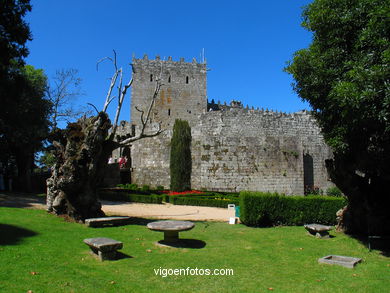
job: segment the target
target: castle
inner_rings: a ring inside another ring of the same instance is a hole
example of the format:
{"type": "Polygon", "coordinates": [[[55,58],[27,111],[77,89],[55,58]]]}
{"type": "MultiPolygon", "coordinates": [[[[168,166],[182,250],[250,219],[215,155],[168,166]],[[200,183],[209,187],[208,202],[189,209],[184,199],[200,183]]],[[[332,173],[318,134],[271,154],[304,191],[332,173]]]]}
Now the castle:
{"type": "Polygon", "coordinates": [[[164,132],[158,136],[137,141],[129,148],[122,149],[113,154],[116,158],[124,154],[130,157],[131,182],[139,185],[162,186],[169,189],[170,183],[169,161],[170,155],[170,142],[175,119],[187,120],[191,126],[192,138],[191,150],[192,162],[191,187],[195,189],[236,192],[244,190],[277,192],[287,194],[304,194],[305,188],[319,188],[324,190],[333,185],[329,180],[324,161],[332,156],[330,148],[326,145],[314,118],[306,111],[289,114],[264,110],[244,108],[240,102],[234,101],[229,105],[208,103],[207,96],[206,63],[198,63],[194,58],[192,62],[185,62],[183,58],[174,62],[171,57],[164,61],[157,57],[151,61],[146,55],[141,59],[132,58],[133,80],[131,99],[131,123],[122,121],[117,132],[123,136],[135,135],[140,119],[140,113],[134,110],[136,106],[147,109],[154,91],[157,77],[161,78],[163,85],[152,111],[149,123],[150,129],[156,128],[159,122],[164,132]]]}

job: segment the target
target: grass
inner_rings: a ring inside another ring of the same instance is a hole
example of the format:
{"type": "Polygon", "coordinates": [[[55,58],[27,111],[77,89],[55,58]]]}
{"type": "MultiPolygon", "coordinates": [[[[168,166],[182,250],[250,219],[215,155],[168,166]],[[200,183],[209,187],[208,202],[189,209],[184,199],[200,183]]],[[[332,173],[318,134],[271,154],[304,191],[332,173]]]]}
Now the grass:
{"type": "Polygon", "coordinates": [[[214,223],[198,222],[193,230],[181,233],[181,237],[204,241],[206,246],[199,249],[192,248],[178,249],[156,247],[154,243],[162,238],[162,233],[150,231],[145,227],[146,221],[140,221],[128,226],[92,229],[79,224],[66,222],[62,219],[39,210],[12,208],[0,208],[0,292],[94,292],[269,292],[271,287],[276,292],[388,292],[390,285],[390,258],[383,256],[377,251],[368,252],[367,248],[358,241],[340,233],[331,232],[336,237],[329,239],[317,239],[307,235],[303,227],[252,228],[242,225],[229,225],[225,223],[214,223]],[[91,255],[88,248],[81,240],[92,237],[107,237],[122,241],[125,245],[121,251],[127,257],[114,261],[100,262],[91,255]],[[234,276],[169,276],[164,278],[155,274],[153,270],[161,268],[186,268],[201,269],[234,269],[234,276]],[[353,269],[316,263],[317,259],[328,254],[344,255],[363,258],[364,262],[353,269]]]}

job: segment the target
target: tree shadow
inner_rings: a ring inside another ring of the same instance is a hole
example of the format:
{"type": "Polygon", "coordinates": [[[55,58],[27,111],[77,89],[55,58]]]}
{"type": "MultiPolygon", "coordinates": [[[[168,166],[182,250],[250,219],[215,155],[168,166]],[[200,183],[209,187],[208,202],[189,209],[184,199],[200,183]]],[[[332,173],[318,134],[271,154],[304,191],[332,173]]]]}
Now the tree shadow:
{"type": "Polygon", "coordinates": [[[10,192],[5,192],[0,194],[0,206],[3,207],[29,208],[39,205],[43,205],[47,202],[46,201],[45,197],[40,197],[33,194],[10,192]]]}
{"type": "Polygon", "coordinates": [[[170,242],[162,240],[158,241],[156,244],[161,246],[168,247],[179,248],[183,248],[200,249],[205,247],[207,243],[201,240],[193,239],[179,239],[179,241],[175,242],[170,242]]]}
{"type": "Polygon", "coordinates": [[[0,224],[0,233],[2,234],[0,238],[0,245],[15,245],[19,244],[22,240],[23,238],[35,236],[39,233],[34,232],[34,231],[23,228],[17,226],[5,224],[0,224]]]}
{"type": "MultiPolygon", "coordinates": [[[[124,224],[118,225],[111,225],[114,226],[118,226],[135,225],[145,226],[149,223],[156,221],[157,220],[142,218],[137,217],[133,217],[129,216],[131,217],[125,221],[124,224]]],[[[115,216],[122,217],[119,215],[109,215],[109,217],[117,217],[115,216]]]]}
{"type": "Polygon", "coordinates": [[[370,238],[366,235],[360,235],[344,233],[346,235],[357,240],[366,247],[368,251],[378,250],[382,255],[386,257],[390,257],[390,237],[386,236],[384,236],[380,238],[370,238]]]}

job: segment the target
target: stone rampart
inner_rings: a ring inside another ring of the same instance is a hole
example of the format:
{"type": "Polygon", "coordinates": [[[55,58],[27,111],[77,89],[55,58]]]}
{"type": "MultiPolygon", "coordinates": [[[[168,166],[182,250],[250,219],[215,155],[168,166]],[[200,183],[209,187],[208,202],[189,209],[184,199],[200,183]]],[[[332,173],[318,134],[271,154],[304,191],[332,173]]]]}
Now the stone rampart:
{"type": "MultiPolygon", "coordinates": [[[[290,114],[232,108],[225,111],[215,111],[204,113],[198,117],[199,123],[192,127],[192,188],[225,191],[251,190],[256,191],[274,191],[287,194],[303,194],[305,185],[315,186],[324,190],[333,185],[328,180],[325,164],[325,159],[331,157],[331,151],[324,141],[315,120],[306,112],[302,112],[290,114]]],[[[155,138],[145,139],[135,143],[132,149],[133,179],[137,184],[160,185],[169,188],[169,159],[171,131],[169,130],[155,138]]]]}

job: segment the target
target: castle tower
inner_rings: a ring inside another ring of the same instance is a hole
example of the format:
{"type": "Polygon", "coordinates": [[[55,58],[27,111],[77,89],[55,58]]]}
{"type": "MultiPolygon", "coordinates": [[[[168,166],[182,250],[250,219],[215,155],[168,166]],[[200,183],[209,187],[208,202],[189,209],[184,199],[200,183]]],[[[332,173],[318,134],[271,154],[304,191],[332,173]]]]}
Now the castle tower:
{"type": "Polygon", "coordinates": [[[155,60],[150,60],[149,60],[146,54],[142,59],[133,58],[133,80],[131,98],[131,123],[134,125],[139,125],[140,117],[140,112],[135,109],[136,105],[139,109],[147,110],[156,86],[156,78],[161,78],[162,84],[159,95],[153,108],[150,123],[161,122],[162,129],[172,129],[175,119],[180,119],[187,120],[191,126],[198,122],[198,116],[206,111],[207,107],[206,84],[206,63],[197,63],[195,57],[191,63],[185,62],[182,57],[177,63],[170,57],[166,61],[157,56],[155,60]]]}

